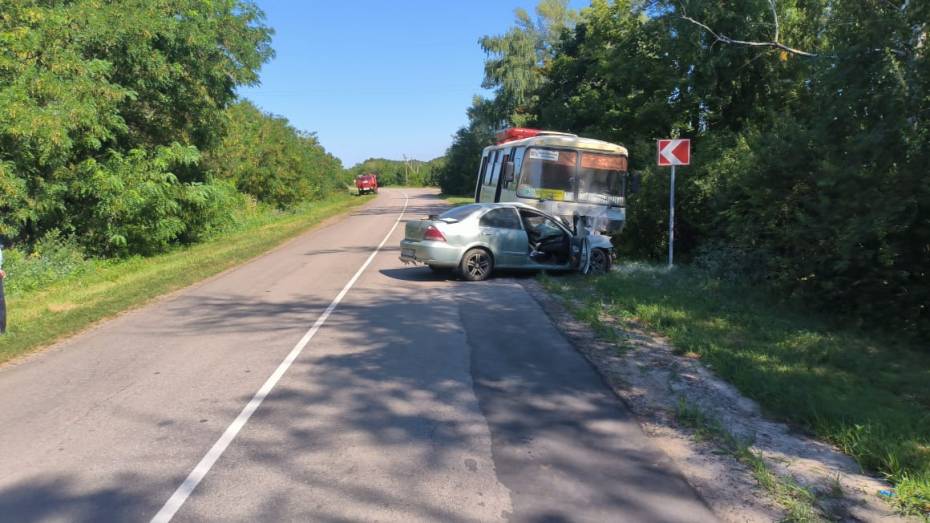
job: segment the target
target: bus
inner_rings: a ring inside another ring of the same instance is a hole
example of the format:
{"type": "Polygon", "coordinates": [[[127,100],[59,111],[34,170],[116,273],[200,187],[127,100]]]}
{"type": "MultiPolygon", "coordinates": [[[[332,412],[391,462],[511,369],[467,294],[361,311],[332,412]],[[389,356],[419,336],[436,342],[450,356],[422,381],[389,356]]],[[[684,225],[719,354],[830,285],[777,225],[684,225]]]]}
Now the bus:
{"type": "Polygon", "coordinates": [[[625,196],[628,174],[629,153],[623,146],[566,133],[523,128],[510,128],[497,133],[497,144],[483,148],[475,191],[475,201],[480,203],[499,202],[522,202],[560,218],[577,232],[583,229],[592,233],[611,235],[621,231],[625,223],[625,196]]]}

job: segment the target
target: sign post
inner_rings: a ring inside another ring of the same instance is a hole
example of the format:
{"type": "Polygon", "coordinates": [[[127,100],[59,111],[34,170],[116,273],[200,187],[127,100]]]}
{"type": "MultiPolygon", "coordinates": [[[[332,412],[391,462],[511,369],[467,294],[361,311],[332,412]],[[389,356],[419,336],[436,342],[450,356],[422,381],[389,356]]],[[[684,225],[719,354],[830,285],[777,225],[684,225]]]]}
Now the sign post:
{"type": "Polygon", "coordinates": [[[658,166],[671,166],[670,193],[669,224],[669,236],[668,265],[670,269],[673,265],[674,249],[674,219],[675,197],[675,170],[677,165],[690,165],[690,139],[659,139],[657,146],[657,150],[658,166]]]}
{"type": "Polygon", "coordinates": [[[3,258],[3,254],[2,250],[4,246],[2,241],[0,241],[0,334],[4,334],[6,331],[6,308],[3,281],[5,277],[5,273],[2,269],[3,258]]]}
{"type": "Polygon", "coordinates": [[[670,185],[669,231],[668,260],[668,266],[669,268],[673,267],[674,249],[673,250],[674,242],[674,220],[675,198],[675,164],[672,164],[671,168],[670,185]]]}

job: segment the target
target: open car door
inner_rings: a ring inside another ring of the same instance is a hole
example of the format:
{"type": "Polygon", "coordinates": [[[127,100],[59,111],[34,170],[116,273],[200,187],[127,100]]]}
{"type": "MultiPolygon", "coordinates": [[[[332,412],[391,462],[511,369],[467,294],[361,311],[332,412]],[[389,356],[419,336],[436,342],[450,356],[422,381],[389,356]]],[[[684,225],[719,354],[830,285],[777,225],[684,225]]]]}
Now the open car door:
{"type": "Polygon", "coordinates": [[[573,268],[584,274],[589,270],[591,255],[591,247],[587,235],[575,235],[572,240],[572,255],[573,268]]]}

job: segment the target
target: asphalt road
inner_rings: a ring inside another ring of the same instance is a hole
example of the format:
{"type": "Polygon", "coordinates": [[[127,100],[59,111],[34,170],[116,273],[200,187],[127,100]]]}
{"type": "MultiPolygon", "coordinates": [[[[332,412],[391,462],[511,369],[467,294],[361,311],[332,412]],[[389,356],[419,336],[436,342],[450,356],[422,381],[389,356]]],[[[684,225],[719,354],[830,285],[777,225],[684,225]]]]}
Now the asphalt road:
{"type": "Polygon", "coordinates": [[[0,521],[151,521],[199,463],[202,481],[170,511],[176,521],[712,521],[714,517],[582,357],[570,346],[519,283],[506,277],[476,284],[439,278],[423,267],[406,267],[397,259],[403,221],[373,256],[407,204],[403,220],[420,218],[443,204],[427,190],[383,190],[376,200],[349,216],[307,234],[246,265],[111,321],[42,353],[0,369],[0,521]],[[244,425],[241,412],[278,369],[280,378],[244,425]],[[242,429],[206,465],[201,462],[231,425],[242,429]],[[316,322],[318,328],[299,354],[295,350],[316,322]],[[297,356],[281,375],[287,355],[297,356]]]}

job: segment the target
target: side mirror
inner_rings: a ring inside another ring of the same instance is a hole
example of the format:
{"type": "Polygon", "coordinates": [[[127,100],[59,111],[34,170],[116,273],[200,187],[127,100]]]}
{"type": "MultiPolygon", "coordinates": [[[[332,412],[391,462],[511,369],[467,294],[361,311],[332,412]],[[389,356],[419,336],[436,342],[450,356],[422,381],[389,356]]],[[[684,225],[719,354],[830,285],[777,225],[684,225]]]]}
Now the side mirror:
{"type": "Polygon", "coordinates": [[[641,183],[641,173],[635,172],[630,175],[630,184],[628,194],[634,194],[639,192],[641,183]]]}
{"type": "Polygon", "coordinates": [[[504,184],[510,184],[514,179],[514,161],[508,161],[504,163],[503,170],[503,178],[504,184]]]}

